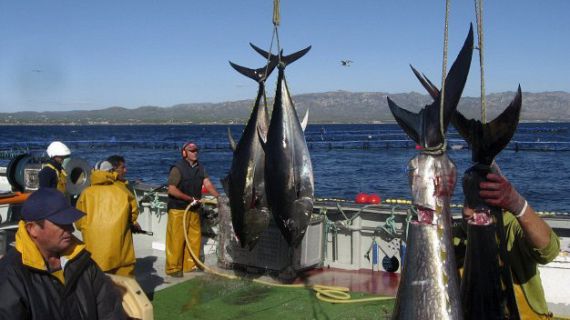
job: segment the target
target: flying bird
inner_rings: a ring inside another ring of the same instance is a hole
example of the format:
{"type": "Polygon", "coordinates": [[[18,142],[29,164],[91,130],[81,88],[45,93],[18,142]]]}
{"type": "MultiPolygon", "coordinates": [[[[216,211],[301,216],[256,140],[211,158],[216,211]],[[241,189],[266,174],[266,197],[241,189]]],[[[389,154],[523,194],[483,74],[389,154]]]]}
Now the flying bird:
{"type": "Polygon", "coordinates": [[[340,61],[342,66],[344,66],[349,67],[350,65],[353,61],[351,60],[342,60],[340,61]]]}

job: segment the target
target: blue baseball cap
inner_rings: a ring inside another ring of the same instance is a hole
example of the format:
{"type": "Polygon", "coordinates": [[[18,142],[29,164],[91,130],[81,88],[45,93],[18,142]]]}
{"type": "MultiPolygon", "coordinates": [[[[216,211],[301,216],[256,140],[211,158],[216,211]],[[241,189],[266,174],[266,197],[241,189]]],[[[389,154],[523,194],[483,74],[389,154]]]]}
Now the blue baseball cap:
{"type": "Polygon", "coordinates": [[[71,206],[68,200],[61,192],[54,188],[40,188],[40,189],[32,193],[24,203],[21,210],[22,219],[25,221],[36,221],[46,219],[54,223],[61,225],[69,225],[76,221],[86,214],[71,206]]]}

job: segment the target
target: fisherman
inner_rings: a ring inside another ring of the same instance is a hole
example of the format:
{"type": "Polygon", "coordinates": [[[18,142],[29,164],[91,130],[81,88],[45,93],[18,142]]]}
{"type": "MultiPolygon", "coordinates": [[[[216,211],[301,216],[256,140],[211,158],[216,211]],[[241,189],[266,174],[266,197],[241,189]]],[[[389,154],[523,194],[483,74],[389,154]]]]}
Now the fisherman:
{"type": "Polygon", "coordinates": [[[173,277],[182,277],[184,272],[190,272],[196,270],[196,264],[187,247],[184,235],[185,228],[193,253],[199,258],[201,243],[201,232],[199,211],[202,186],[213,196],[218,198],[219,194],[209,178],[204,167],[198,160],[198,146],[193,142],[186,142],[181,149],[182,158],[171,167],[168,179],[168,220],[166,236],[166,273],[173,277]],[[189,205],[191,206],[188,212],[187,225],[183,227],[183,221],[185,210],[189,205]]]}
{"type": "Polygon", "coordinates": [[[82,192],[78,200],[76,207],[87,214],[75,223],[78,230],[82,232],[83,239],[87,248],[92,254],[93,259],[104,272],[125,276],[134,277],[135,265],[136,260],[131,229],[141,229],[137,223],[138,209],[135,198],[126,188],[122,182],[117,183],[117,174],[109,161],[102,161],[97,163],[91,174],[91,185],[82,192]]]}
{"type": "MultiPolygon", "coordinates": [[[[513,278],[514,289],[518,308],[521,319],[549,319],[553,316],[548,309],[537,264],[545,265],[556,258],[560,250],[559,238],[550,227],[534,210],[528,203],[526,199],[519,194],[515,188],[498,170],[497,173],[489,173],[486,177],[487,181],[481,182],[479,195],[489,205],[503,209],[503,215],[508,254],[513,278]]],[[[463,214],[465,221],[473,218],[474,209],[464,206],[463,214]]]]}
{"type": "Polygon", "coordinates": [[[66,182],[67,174],[63,168],[63,163],[66,158],[70,156],[71,152],[69,148],[66,145],[59,141],[53,141],[48,147],[46,151],[50,159],[47,162],[39,173],[39,187],[56,188],[63,193],[66,194],[66,182]]]}
{"type": "MultiPolygon", "coordinates": [[[[130,194],[131,200],[131,206],[134,211],[134,215],[138,216],[139,214],[138,202],[137,202],[136,198],[128,186],[128,182],[125,177],[127,172],[126,161],[124,157],[119,155],[113,155],[105,159],[113,166],[113,170],[116,174],[116,179],[115,184],[123,189],[130,194]]],[[[141,229],[140,225],[136,221],[131,225],[132,231],[140,231],[141,229]]]]}
{"type": "Polygon", "coordinates": [[[117,173],[117,181],[124,182],[122,183],[128,184],[127,179],[126,181],[125,176],[127,172],[126,162],[124,157],[120,155],[111,155],[113,156],[109,156],[106,160],[107,161],[113,166],[113,170],[117,173]]]}
{"type": "Polygon", "coordinates": [[[22,219],[19,223],[16,239],[15,249],[10,250],[6,256],[0,260],[0,319],[126,319],[122,306],[122,297],[109,278],[99,269],[82,243],[71,234],[74,230],[72,223],[80,218],[85,214],[72,207],[62,193],[52,188],[42,188],[32,194],[22,206],[22,219]]]}

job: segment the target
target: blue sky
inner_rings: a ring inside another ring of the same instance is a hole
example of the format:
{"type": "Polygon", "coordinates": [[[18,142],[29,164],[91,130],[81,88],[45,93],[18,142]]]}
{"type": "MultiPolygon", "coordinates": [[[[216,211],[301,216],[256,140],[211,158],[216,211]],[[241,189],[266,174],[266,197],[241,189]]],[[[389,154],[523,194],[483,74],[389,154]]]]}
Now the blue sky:
{"type": "MultiPolygon", "coordinates": [[[[270,48],[273,0],[194,1],[188,0],[122,0],[118,1],[0,0],[0,112],[85,110],[119,106],[131,108],[147,105],[166,107],[181,103],[229,101],[254,98],[257,84],[230,69],[228,60],[250,67],[260,68],[265,61],[248,47],[250,41],[263,48],[270,48]]],[[[441,74],[445,1],[323,0],[281,0],[280,44],[287,54],[312,44],[312,49],[304,58],[287,67],[287,78],[292,94],[334,91],[424,92],[408,67],[410,62],[439,85],[441,74]],[[342,58],[355,61],[349,68],[339,65],[342,58]]],[[[487,93],[515,90],[519,82],[525,92],[570,91],[570,0],[484,1],[485,77],[487,93]]],[[[469,23],[475,21],[474,1],[452,1],[449,29],[449,65],[455,57],[467,33],[469,23]]],[[[464,96],[480,95],[478,55],[474,57],[470,75],[464,96]]],[[[268,90],[275,90],[275,74],[268,82],[268,90]]]]}

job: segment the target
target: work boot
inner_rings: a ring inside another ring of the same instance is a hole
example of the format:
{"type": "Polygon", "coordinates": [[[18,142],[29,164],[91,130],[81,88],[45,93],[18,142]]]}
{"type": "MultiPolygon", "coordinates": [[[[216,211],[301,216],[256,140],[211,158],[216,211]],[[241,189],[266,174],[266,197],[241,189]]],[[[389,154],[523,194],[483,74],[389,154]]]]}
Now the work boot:
{"type": "Polygon", "coordinates": [[[183,276],[183,272],[181,271],[176,271],[178,272],[169,273],[168,276],[178,278],[182,278],[183,276]]]}
{"type": "Polygon", "coordinates": [[[193,269],[182,271],[185,273],[190,273],[194,272],[201,271],[200,269],[195,266],[196,267],[191,268],[193,269]]]}

